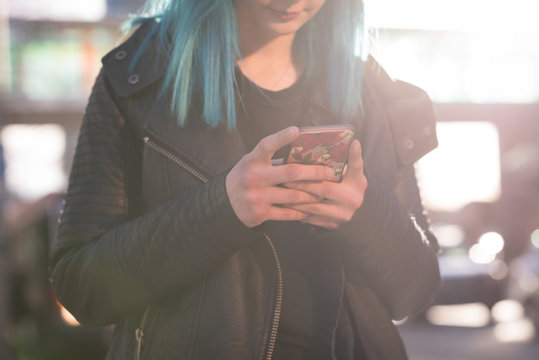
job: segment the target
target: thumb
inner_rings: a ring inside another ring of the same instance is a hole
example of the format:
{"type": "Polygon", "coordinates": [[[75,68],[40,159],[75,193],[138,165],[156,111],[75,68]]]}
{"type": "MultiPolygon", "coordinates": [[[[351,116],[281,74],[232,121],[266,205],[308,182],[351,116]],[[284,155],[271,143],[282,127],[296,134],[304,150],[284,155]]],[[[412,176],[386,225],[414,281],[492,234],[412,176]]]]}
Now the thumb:
{"type": "Polygon", "coordinates": [[[270,161],[276,151],[295,140],[299,134],[299,128],[295,126],[292,126],[279,131],[266,137],[262,138],[252,151],[252,155],[258,160],[265,161],[270,161]]]}

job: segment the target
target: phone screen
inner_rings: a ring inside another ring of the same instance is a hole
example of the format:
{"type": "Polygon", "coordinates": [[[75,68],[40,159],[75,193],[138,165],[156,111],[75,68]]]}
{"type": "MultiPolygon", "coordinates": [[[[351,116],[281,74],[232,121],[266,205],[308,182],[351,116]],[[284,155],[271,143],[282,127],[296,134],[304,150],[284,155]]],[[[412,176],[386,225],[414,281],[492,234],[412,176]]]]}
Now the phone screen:
{"type": "Polygon", "coordinates": [[[335,173],[335,177],[334,181],[341,181],[342,177],[348,158],[349,148],[354,138],[354,131],[352,126],[347,125],[337,126],[309,127],[300,128],[300,134],[290,146],[287,156],[285,158],[285,163],[296,163],[328,166],[334,169],[335,173]]]}

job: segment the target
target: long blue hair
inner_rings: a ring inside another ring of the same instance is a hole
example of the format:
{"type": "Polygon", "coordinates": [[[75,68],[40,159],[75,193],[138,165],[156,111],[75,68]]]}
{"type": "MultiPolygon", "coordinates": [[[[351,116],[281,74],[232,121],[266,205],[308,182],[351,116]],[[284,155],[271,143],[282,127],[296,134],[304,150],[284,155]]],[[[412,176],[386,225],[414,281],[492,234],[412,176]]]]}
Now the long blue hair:
{"type": "MultiPolygon", "coordinates": [[[[234,4],[235,0],[148,0],[131,24],[136,24],[150,18],[157,19],[161,24],[158,29],[160,40],[169,56],[169,65],[163,85],[166,91],[171,90],[171,110],[180,125],[184,125],[189,117],[196,113],[211,127],[226,121],[229,128],[236,128],[236,110],[235,105],[237,85],[235,79],[236,60],[240,58],[234,4]]],[[[364,21],[364,6],[362,0],[327,0],[318,13],[298,31],[294,42],[293,55],[303,64],[307,83],[317,78],[328,88],[332,112],[345,121],[351,121],[361,109],[361,78],[364,61],[358,59],[358,55],[366,55],[366,47],[364,21]]]]}

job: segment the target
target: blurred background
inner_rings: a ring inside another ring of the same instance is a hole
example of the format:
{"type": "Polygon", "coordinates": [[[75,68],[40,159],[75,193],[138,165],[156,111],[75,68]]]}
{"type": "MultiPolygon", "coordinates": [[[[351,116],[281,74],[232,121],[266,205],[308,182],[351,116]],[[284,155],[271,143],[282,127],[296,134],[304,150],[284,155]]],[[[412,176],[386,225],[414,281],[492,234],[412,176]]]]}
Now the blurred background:
{"type": "MultiPolygon", "coordinates": [[[[539,41],[538,2],[534,0],[452,0],[367,0],[367,10],[371,51],[393,77],[413,83],[426,89],[435,102],[440,146],[418,163],[416,168],[424,201],[443,250],[440,256],[442,288],[434,303],[420,315],[402,322],[399,327],[412,360],[435,359],[537,359],[539,347],[539,41]]],[[[112,330],[81,326],[57,302],[48,282],[47,261],[49,247],[55,235],[56,223],[85,104],[100,66],[100,58],[120,41],[122,34],[119,28],[121,22],[141,5],[142,0],[98,0],[79,2],[64,0],[0,0],[0,359],[102,359],[112,330]]]]}

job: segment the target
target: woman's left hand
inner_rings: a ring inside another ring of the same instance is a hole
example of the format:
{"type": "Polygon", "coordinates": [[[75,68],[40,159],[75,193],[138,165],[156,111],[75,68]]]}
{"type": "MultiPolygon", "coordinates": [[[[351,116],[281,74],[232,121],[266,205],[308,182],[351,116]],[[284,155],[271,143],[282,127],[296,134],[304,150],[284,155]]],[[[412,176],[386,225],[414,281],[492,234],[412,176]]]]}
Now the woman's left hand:
{"type": "Polygon", "coordinates": [[[364,174],[362,154],[361,146],[358,140],[354,140],[350,148],[347,172],[340,183],[328,181],[318,182],[300,182],[286,183],[285,186],[311,193],[322,199],[319,203],[291,204],[286,206],[290,208],[296,209],[308,214],[305,218],[300,221],[329,229],[335,229],[344,223],[349,221],[362,204],[368,183],[364,174]]]}

